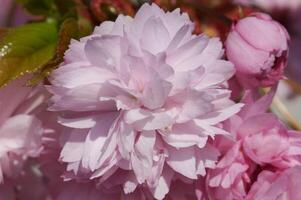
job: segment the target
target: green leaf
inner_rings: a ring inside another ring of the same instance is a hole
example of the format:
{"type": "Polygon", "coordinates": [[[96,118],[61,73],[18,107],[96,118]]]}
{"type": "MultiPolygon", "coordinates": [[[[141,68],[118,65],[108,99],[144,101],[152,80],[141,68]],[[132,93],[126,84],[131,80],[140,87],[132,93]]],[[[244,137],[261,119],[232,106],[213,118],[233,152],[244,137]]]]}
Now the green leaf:
{"type": "Polygon", "coordinates": [[[21,3],[26,10],[33,15],[35,15],[46,18],[46,19],[50,18],[60,22],[64,21],[67,18],[71,16],[76,17],[75,3],[74,1],[76,0],[17,0],[18,3],[21,3]]]}
{"type": "Polygon", "coordinates": [[[17,0],[17,2],[23,4],[23,5],[27,10],[29,12],[32,14],[36,15],[40,15],[47,16],[51,14],[51,13],[56,11],[57,9],[54,0],[17,0]]]}
{"type": "Polygon", "coordinates": [[[79,26],[77,21],[73,18],[70,18],[65,20],[62,24],[60,28],[58,41],[56,46],[56,50],[54,56],[46,63],[42,66],[40,71],[28,82],[28,85],[35,85],[45,78],[56,68],[64,61],[64,55],[66,50],[68,49],[71,39],[78,39],[79,35],[79,26]]]}
{"type": "Polygon", "coordinates": [[[32,73],[38,70],[54,56],[57,39],[57,29],[55,23],[32,23],[15,28],[9,29],[5,31],[0,41],[0,87],[6,84],[10,81],[15,79],[27,73],[32,73]]]}

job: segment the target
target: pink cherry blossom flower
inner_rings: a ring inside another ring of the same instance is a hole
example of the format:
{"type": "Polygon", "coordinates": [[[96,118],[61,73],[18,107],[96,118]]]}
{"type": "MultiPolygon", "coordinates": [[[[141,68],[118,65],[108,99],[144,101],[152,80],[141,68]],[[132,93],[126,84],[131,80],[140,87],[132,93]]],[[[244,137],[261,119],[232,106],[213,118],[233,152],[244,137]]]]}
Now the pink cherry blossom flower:
{"type": "MultiPolygon", "coordinates": [[[[44,187],[48,190],[45,195],[47,195],[54,199],[76,199],[80,200],[105,198],[110,199],[153,199],[153,195],[158,199],[179,199],[179,200],[184,198],[195,199],[194,188],[194,181],[191,180],[179,174],[175,174],[168,166],[165,166],[156,188],[150,191],[149,188],[139,184],[133,171],[118,169],[113,170],[111,175],[105,176],[92,180],[77,179],[64,181],[62,178],[62,174],[64,174],[64,165],[58,161],[59,155],[59,146],[60,141],[59,134],[63,131],[62,127],[56,127],[51,125],[53,132],[44,134],[43,138],[44,142],[43,146],[44,148],[39,159],[40,169],[47,184],[44,187]]],[[[68,176],[65,172],[65,177],[68,176]]],[[[50,117],[52,115],[48,113],[50,117]]]]}
{"type": "MultiPolygon", "coordinates": [[[[76,200],[97,200],[101,199],[110,200],[114,200],[118,199],[123,200],[153,200],[152,194],[146,189],[142,187],[137,188],[135,191],[126,194],[120,186],[108,189],[104,188],[98,188],[96,184],[92,181],[88,182],[83,182],[69,181],[71,182],[66,182],[61,186],[59,194],[53,199],[61,200],[65,200],[69,199],[76,200]]],[[[187,199],[196,200],[196,196],[193,189],[193,184],[186,183],[178,180],[173,182],[170,189],[170,193],[167,195],[165,199],[170,200],[180,200],[187,199]]],[[[130,183],[127,183],[128,186],[130,183]]]]}
{"type": "Polygon", "coordinates": [[[254,162],[260,165],[272,165],[279,168],[284,168],[293,167],[296,163],[300,163],[300,160],[295,158],[293,154],[301,155],[300,147],[300,143],[301,136],[294,134],[285,127],[279,120],[276,116],[269,114],[264,114],[249,118],[240,128],[239,131],[243,138],[243,149],[246,155],[254,162]],[[294,143],[293,141],[299,141],[294,143]]]}
{"type": "Polygon", "coordinates": [[[301,193],[300,189],[301,185],[301,167],[299,166],[288,169],[284,171],[273,172],[269,171],[262,171],[259,175],[256,182],[253,184],[248,196],[244,199],[249,200],[275,200],[282,199],[293,200],[297,200],[301,198],[301,193]]]}
{"type": "Polygon", "coordinates": [[[0,182],[3,182],[4,177],[16,177],[22,168],[22,163],[29,157],[37,157],[41,149],[41,135],[43,131],[40,120],[30,113],[35,107],[38,102],[31,98],[32,94],[32,89],[24,86],[26,77],[14,81],[0,90],[0,106],[1,110],[0,117],[0,144],[1,142],[0,151],[0,182]]]}
{"type": "Polygon", "coordinates": [[[59,134],[64,128],[56,122],[57,118],[56,113],[47,111],[47,101],[50,95],[44,87],[40,86],[33,88],[25,87],[27,76],[10,83],[9,85],[0,89],[0,105],[4,108],[1,116],[5,122],[17,116],[26,116],[29,118],[33,118],[35,123],[30,123],[22,118],[17,122],[11,123],[11,128],[7,130],[7,134],[17,132],[8,140],[12,143],[20,144],[19,149],[10,149],[7,153],[9,159],[3,161],[5,168],[10,170],[4,172],[4,183],[0,184],[0,199],[9,200],[13,200],[17,199],[24,200],[36,200],[47,199],[51,196],[55,197],[55,191],[52,184],[56,184],[56,189],[63,182],[62,175],[64,168],[62,164],[58,162],[60,149],[59,134]],[[27,127],[32,127],[29,132],[27,127]],[[19,129],[23,127],[25,129],[19,129]]]}
{"type": "Polygon", "coordinates": [[[296,166],[300,166],[301,146],[301,136],[300,132],[293,131],[289,131],[273,114],[265,113],[272,100],[275,93],[275,88],[270,93],[254,102],[251,94],[247,92],[242,101],[247,105],[237,115],[232,117],[226,121],[224,127],[232,134],[233,140],[221,136],[214,141],[216,147],[222,154],[215,168],[209,170],[204,184],[208,186],[204,190],[210,199],[219,200],[236,200],[245,199],[249,192],[249,190],[257,176],[257,174],[263,170],[285,170],[296,166]]]}
{"type": "Polygon", "coordinates": [[[91,180],[87,180],[81,179],[64,181],[61,176],[64,172],[64,164],[57,162],[59,155],[56,145],[59,139],[53,134],[51,134],[52,138],[48,137],[48,144],[44,146],[46,154],[42,154],[40,163],[42,172],[47,181],[47,188],[52,199],[73,199],[80,200],[105,198],[106,199],[141,199],[152,200],[153,198],[153,193],[157,199],[170,199],[174,200],[179,199],[179,200],[187,198],[192,199],[196,199],[194,191],[194,181],[178,174],[174,175],[174,171],[167,167],[163,168],[163,175],[159,180],[159,182],[154,191],[150,191],[150,189],[144,185],[139,185],[134,173],[128,170],[116,169],[111,175],[91,180]],[[166,191],[170,192],[166,195],[166,191]]]}
{"type": "MultiPolygon", "coordinates": [[[[166,13],[154,4],[144,4],[133,18],[126,16],[120,15],[115,22],[106,21],[96,28],[93,34],[78,41],[73,41],[65,56],[65,61],[50,77],[51,85],[48,90],[54,94],[49,109],[60,113],[59,123],[72,129],[64,135],[61,160],[67,164],[68,178],[93,178],[110,176],[118,169],[129,170],[133,172],[138,184],[146,183],[153,193],[162,178],[166,182],[163,171],[165,167],[190,179],[197,179],[197,175],[206,175],[205,169],[213,167],[219,152],[209,142],[215,135],[229,134],[222,129],[221,122],[238,112],[242,105],[236,104],[230,100],[230,92],[227,88],[227,81],[234,73],[234,69],[231,63],[222,59],[223,53],[222,45],[218,38],[209,38],[204,35],[192,35],[193,24],[189,19],[187,14],[181,14],[179,9],[166,13]]],[[[164,189],[158,196],[163,196],[169,191],[164,189]]]]}
{"type": "Polygon", "coordinates": [[[237,70],[237,76],[241,76],[245,79],[251,79],[252,85],[269,86],[276,84],[283,76],[283,71],[287,64],[288,50],[288,43],[289,37],[285,28],[266,14],[260,13],[254,13],[254,14],[240,20],[232,26],[232,30],[230,32],[225,43],[227,57],[235,66],[237,70]]]}
{"type": "Polygon", "coordinates": [[[250,184],[250,176],[255,169],[255,165],[245,156],[241,150],[241,143],[237,142],[227,153],[218,163],[215,169],[209,171],[207,185],[208,183],[208,196],[210,196],[214,199],[219,199],[219,200],[223,199],[227,200],[236,199],[243,199],[246,195],[247,192],[245,188],[246,188],[247,184],[250,184]]]}

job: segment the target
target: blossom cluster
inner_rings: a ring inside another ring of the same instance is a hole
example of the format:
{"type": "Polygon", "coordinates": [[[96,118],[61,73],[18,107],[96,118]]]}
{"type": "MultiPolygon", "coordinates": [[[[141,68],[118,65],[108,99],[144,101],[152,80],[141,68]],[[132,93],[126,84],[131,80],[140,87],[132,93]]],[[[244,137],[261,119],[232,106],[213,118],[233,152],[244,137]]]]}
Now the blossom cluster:
{"type": "Polygon", "coordinates": [[[287,65],[290,36],[284,27],[267,14],[256,12],[233,22],[225,41],[215,37],[194,33],[194,24],[189,15],[177,9],[166,12],[157,5],[144,3],[133,17],[120,14],[115,21],[105,21],[95,28],[92,34],[72,41],[59,67],[52,72],[45,82],[33,87],[27,87],[26,82],[30,77],[26,75],[11,82],[0,90],[0,199],[11,200],[15,199],[28,200],[52,199],[65,200],[155,199],[239,200],[276,200],[280,199],[297,200],[301,198],[301,132],[291,129],[274,114],[268,111],[287,65]]]}

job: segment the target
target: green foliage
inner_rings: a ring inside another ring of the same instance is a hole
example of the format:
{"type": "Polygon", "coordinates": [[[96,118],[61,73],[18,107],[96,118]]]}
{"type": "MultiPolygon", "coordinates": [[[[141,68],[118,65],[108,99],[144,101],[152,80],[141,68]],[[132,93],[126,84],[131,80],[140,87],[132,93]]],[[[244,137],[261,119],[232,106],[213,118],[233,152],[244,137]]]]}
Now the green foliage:
{"type": "Polygon", "coordinates": [[[89,12],[87,7],[79,1],[69,0],[15,0],[19,3],[33,15],[38,15],[38,20],[42,20],[45,22],[27,24],[19,27],[6,29],[0,29],[0,87],[17,78],[25,74],[32,73],[34,74],[33,78],[27,83],[30,85],[34,85],[38,83],[50,74],[63,60],[64,54],[68,47],[72,38],[76,39],[88,35],[92,32],[93,26],[91,19],[89,17],[89,12]]]}
{"type": "Polygon", "coordinates": [[[51,59],[41,67],[40,71],[27,83],[30,85],[35,85],[45,78],[56,68],[57,68],[60,63],[63,62],[64,54],[67,49],[68,49],[71,39],[78,39],[79,35],[79,27],[78,23],[75,19],[71,18],[69,18],[64,21],[61,26],[59,33],[59,35],[55,53],[51,59]]]}
{"type": "Polygon", "coordinates": [[[47,15],[47,16],[51,15],[56,12],[57,8],[55,4],[54,0],[17,0],[17,2],[23,4],[24,7],[31,13],[35,15],[43,15],[43,16],[47,15]]]}
{"type": "Polygon", "coordinates": [[[57,39],[57,31],[56,24],[52,23],[48,23],[37,23],[27,24],[22,26],[1,31],[0,36],[0,86],[2,86],[22,75],[26,73],[30,73],[35,72],[38,70],[54,56],[57,39]]]}
{"type": "Polygon", "coordinates": [[[27,11],[33,15],[36,15],[40,17],[44,17],[46,19],[50,19],[55,20],[60,23],[64,21],[66,18],[71,17],[76,17],[76,12],[74,0],[17,0],[17,2],[21,4],[27,11]]]}

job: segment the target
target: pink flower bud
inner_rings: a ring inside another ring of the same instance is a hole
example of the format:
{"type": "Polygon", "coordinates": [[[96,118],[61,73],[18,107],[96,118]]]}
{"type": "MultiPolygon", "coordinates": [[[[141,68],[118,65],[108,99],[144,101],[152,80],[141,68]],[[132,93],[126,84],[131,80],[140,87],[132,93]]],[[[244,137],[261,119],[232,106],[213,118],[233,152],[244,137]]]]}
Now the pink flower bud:
{"type": "Polygon", "coordinates": [[[283,77],[283,71],[287,64],[289,35],[286,30],[282,25],[275,21],[268,15],[261,13],[256,13],[248,17],[242,19],[233,25],[225,43],[227,56],[230,61],[234,64],[237,70],[237,74],[240,75],[251,78],[256,78],[254,84],[264,86],[271,86],[283,77]]]}

